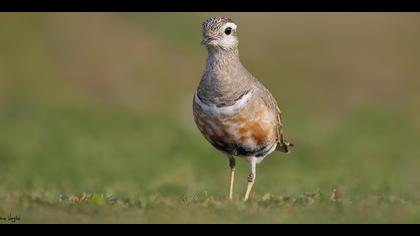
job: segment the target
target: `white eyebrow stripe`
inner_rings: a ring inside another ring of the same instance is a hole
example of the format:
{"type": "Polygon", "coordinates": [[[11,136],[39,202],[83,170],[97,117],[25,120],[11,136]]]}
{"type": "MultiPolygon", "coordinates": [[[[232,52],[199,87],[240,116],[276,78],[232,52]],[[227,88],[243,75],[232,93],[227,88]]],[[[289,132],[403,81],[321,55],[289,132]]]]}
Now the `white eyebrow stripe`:
{"type": "Polygon", "coordinates": [[[218,107],[214,104],[205,104],[205,103],[201,101],[197,94],[197,91],[195,94],[195,101],[203,110],[205,112],[214,116],[225,115],[233,115],[235,114],[247,105],[250,101],[252,97],[253,93],[252,89],[251,91],[244,95],[238,100],[233,104],[229,106],[218,107]]]}
{"type": "Polygon", "coordinates": [[[225,24],[225,28],[230,27],[235,30],[236,28],[237,30],[237,25],[235,23],[229,22],[225,24]]]}

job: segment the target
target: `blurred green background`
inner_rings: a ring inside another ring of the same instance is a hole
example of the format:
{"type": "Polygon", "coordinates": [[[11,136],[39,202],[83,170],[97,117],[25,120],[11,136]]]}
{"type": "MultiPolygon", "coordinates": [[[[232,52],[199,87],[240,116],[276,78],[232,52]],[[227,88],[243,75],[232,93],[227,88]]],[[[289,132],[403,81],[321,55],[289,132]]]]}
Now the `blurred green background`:
{"type": "MultiPolygon", "coordinates": [[[[290,156],[275,152],[257,167],[258,176],[255,188],[256,194],[293,195],[316,191],[329,193],[333,187],[339,189],[341,196],[350,200],[372,196],[391,196],[412,201],[415,207],[420,196],[420,150],[420,14],[416,13],[1,13],[0,19],[0,191],[4,199],[0,212],[22,211],[22,205],[13,201],[13,194],[50,192],[54,195],[87,192],[173,196],[192,195],[205,192],[217,197],[226,195],[229,171],[227,159],[207,143],[196,128],[192,118],[192,97],[203,71],[207,52],[201,45],[201,22],[210,16],[225,15],[235,20],[239,26],[240,52],[242,62],[275,96],[283,113],[286,136],[297,145],[290,156]]],[[[235,194],[238,198],[244,193],[248,165],[240,160],[235,194]]],[[[392,214],[395,220],[420,220],[420,213],[406,217],[402,214],[392,214]]]]}

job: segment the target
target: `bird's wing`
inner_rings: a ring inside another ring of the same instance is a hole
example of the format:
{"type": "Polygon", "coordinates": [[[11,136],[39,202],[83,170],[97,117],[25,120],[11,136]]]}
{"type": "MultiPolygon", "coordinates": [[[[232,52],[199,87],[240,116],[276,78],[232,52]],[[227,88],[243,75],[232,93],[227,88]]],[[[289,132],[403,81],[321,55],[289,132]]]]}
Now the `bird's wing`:
{"type": "Polygon", "coordinates": [[[294,146],[294,145],[286,140],[283,133],[283,126],[282,119],[281,115],[282,115],[281,111],[278,105],[276,100],[270,92],[262,83],[257,80],[257,86],[261,91],[259,95],[267,106],[268,106],[270,110],[276,113],[277,119],[277,131],[278,143],[277,150],[288,153],[289,152],[288,148],[290,147],[288,146],[294,146]]]}
{"type": "Polygon", "coordinates": [[[278,144],[276,150],[277,150],[288,153],[289,151],[289,146],[294,146],[294,145],[286,140],[283,134],[283,126],[282,122],[281,111],[279,108],[276,100],[268,89],[258,80],[247,70],[243,66],[243,72],[244,72],[243,76],[246,76],[248,80],[252,82],[255,86],[259,92],[257,92],[258,96],[260,96],[263,101],[269,109],[270,111],[274,112],[277,117],[277,132],[278,144]]]}

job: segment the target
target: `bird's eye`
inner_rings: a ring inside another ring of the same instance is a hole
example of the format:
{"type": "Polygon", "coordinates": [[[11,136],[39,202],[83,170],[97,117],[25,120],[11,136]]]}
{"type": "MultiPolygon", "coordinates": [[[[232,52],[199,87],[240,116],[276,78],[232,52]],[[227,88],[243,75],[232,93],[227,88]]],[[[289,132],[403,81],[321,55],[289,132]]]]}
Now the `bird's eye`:
{"type": "Polygon", "coordinates": [[[232,31],[232,28],[231,27],[227,27],[225,30],[225,34],[228,35],[230,35],[232,31]]]}

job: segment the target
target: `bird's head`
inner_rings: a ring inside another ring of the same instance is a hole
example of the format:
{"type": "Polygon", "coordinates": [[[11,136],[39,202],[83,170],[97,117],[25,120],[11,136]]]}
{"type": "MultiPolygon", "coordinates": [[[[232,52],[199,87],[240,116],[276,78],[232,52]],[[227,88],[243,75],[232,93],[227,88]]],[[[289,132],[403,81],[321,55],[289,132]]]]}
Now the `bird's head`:
{"type": "Polygon", "coordinates": [[[226,50],[232,49],[237,47],[238,43],[237,32],[237,25],[230,18],[224,17],[212,17],[205,20],[202,24],[202,29],[203,37],[202,44],[209,48],[220,48],[226,50]]]}

